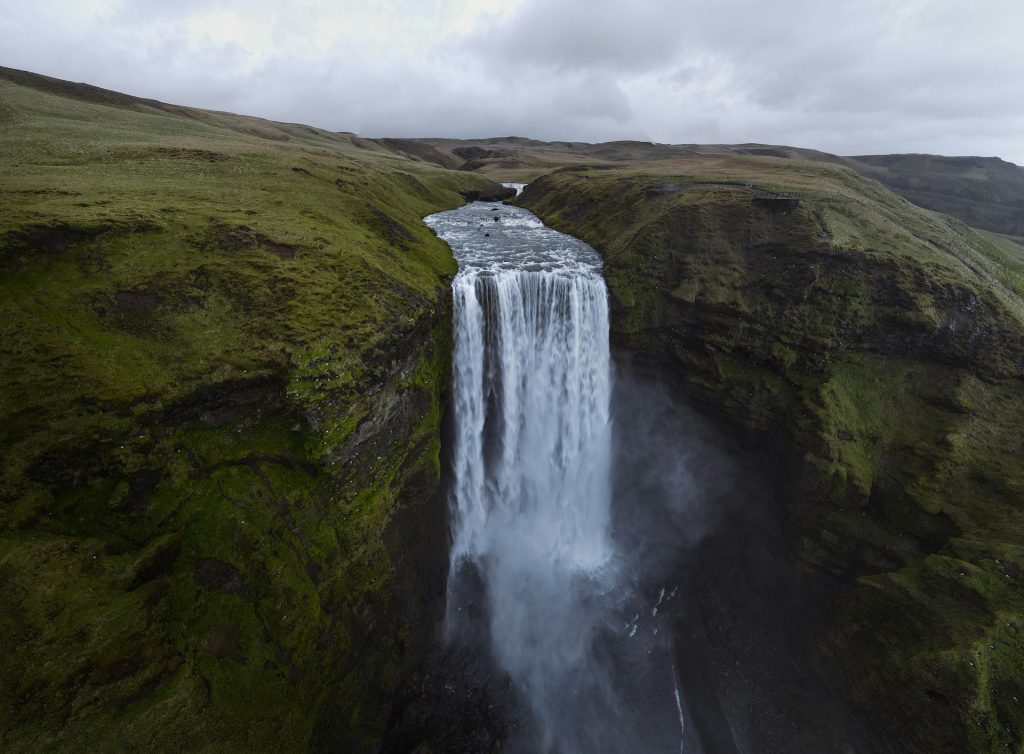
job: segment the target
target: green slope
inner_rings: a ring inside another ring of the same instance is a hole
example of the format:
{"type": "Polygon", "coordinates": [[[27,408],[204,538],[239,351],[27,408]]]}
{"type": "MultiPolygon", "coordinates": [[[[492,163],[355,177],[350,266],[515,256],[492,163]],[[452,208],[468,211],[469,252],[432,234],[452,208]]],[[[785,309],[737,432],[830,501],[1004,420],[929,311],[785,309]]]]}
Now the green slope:
{"type": "MultiPolygon", "coordinates": [[[[433,150],[434,161],[486,174],[498,180],[529,181],[560,168],[584,166],[614,168],[626,166],[651,166],[655,172],[662,171],[658,163],[696,155],[729,155],[778,159],[808,160],[846,166],[885,185],[893,192],[924,208],[949,214],[971,226],[1013,237],[1024,244],[1024,168],[994,157],[950,157],[934,155],[906,154],[842,157],[811,149],[759,144],[721,145],[675,145],[628,141],[592,144],[577,142],[543,142],[515,137],[471,140],[423,139],[416,141],[433,150]]],[[[759,172],[757,168],[748,169],[748,177],[759,172]]]]}
{"type": "Polygon", "coordinates": [[[448,281],[456,268],[448,250],[419,220],[423,215],[461,203],[459,192],[485,188],[490,181],[395,155],[378,144],[302,126],[172,106],[0,68],[0,678],[0,749],[7,751],[296,751],[319,747],[371,752],[386,720],[390,689],[431,621],[443,580],[443,506],[431,503],[439,481],[439,428],[449,349],[448,281]]]}
{"type": "Polygon", "coordinates": [[[1024,168],[994,157],[951,157],[921,154],[897,154],[862,156],[846,158],[850,165],[866,176],[878,180],[898,194],[925,208],[950,214],[975,227],[1024,239],[1024,168]]]}
{"type": "Polygon", "coordinates": [[[613,341],[658,368],[705,411],[728,419],[773,459],[795,559],[809,573],[825,575],[836,586],[831,625],[820,635],[815,651],[821,667],[841,680],[865,713],[891,732],[897,752],[944,753],[1021,751],[1024,744],[1024,451],[1024,312],[1018,278],[1009,279],[994,261],[993,242],[945,216],[920,209],[845,167],[801,160],[729,155],[690,156],[637,169],[564,171],[539,178],[518,200],[553,226],[589,241],[603,254],[610,292],[613,341]],[[770,191],[800,193],[800,202],[772,198],[770,191]],[[753,176],[758,184],[745,189],[743,179],[753,176]]]}

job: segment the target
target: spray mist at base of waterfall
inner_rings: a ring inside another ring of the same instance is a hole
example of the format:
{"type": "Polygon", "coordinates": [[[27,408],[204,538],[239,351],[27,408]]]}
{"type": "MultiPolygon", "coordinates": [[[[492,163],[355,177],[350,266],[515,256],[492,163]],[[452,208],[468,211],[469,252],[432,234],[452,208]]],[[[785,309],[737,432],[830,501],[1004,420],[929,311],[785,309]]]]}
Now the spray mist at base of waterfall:
{"type": "Polygon", "coordinates": [[[863,731],[842,697],[819,678],[805,655],[809,627],[819,624],[823,600],[795,575],[780,525],[781,507],[769,481],[778,470],[766,468],[717,423],[710,425],[680,400],[689,380],[676,369],[652,372],[620,355],[614,366],[609,352],[607,298],[597,254],[583,243],[549,229],[525,209],[475,203],[426,220],[453,249],[461,270],[453,283],[455,350],[448,459],[452,541],[444,645],[435,648],[396,703],[387,754],[421,749],[459,754],[619,754],[636,752],[846,754],[885,750],[861,744],[863,731]]]}

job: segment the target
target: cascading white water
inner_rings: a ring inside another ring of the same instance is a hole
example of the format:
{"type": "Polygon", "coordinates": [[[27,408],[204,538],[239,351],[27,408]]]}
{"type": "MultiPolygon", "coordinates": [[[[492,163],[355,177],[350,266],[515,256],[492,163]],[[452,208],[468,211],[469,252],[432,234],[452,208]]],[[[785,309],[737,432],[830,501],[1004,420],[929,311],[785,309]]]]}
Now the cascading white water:
{"type": "Polygon", "coordinates": [[[455,510],[453,559],[498,558],[497,568],[507,565],[509,556],[572,572],[593,571],[608,560],[609,490],[609,361],[606,291],[599,274],[566,273],[560,270],[466,270],[453,283],[455,319],[455,510]]]}
{"type": "Polygon", "coordinates": [[[668,631],[662,632],[673,591],[660,590],[656,603],[643,608],[644,595],[635,589],[635,566],[651,554],[643,551],[620,551],[620,544],[640,541],[627,525],[622,543],[612,536],[612,481],[611,370],[607,294],[598,254],[583,242],[549,229],[525,209],[479,202],[425,219],[451,247],[460,267],[453,284],[454,312],[452,534],[447,623],[449,641],[484,649],[513,682],[532,714],[511,738],[505,751],[550,754],[618,754],[625,751],[678,752],[683,733],[682,714],[668,631]]]}
{"type": "MultiPolygon", "coordinates": [[[[531,213],[516,208],[479,203],[426,219],[451,246],[461,268],[453,283],[455,347],[453,393],[455,423],[451,586],[465,567],[475,571],[484,593],[489,638],[495,659],[523,689],[541,723],[543,748],[566,750],[551,719],[578,689],[582,673],[593,673],[587,660],[599,622],[588,618],[588,599],[603,590],[610,570],[610,370],[607,296],[599,257],[588,245],[544,227],[531,213]]],[[[463,604],[449,599],[449,632],[458,632],[463,604]]]]}

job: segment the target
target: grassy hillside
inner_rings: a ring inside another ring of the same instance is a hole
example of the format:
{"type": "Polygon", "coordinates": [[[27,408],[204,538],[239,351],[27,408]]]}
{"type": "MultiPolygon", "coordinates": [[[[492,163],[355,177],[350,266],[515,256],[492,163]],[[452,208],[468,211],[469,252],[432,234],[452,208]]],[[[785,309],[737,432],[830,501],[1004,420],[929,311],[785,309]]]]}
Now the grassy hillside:
{"type": "Polygon", "coordinates": [[[862,156],[847,158],[850,165],[863,174],[880,182],[919,206],[953,215],[971,226],[1014,237],[1024,243],[1024,168],[994,157],[950,157],[916,154],[862,156]]]}
{"type": "Polygon", "coordinates": [[[822,667],[840,678],[863,709],[892,731],[898,752],[1019,752],[1024,744],[1024,603],[1024,444],[1024,312],[1019,277],[1008,277],[994,258],[996,241],[942,215],[920,209],[843,166],[785,157],[698,154],[634,168],[559,171],[532,182],[518,201],[556,227],[588,241],[602,253],[612,300],[612,340],[672,376],[678,390],[715,415],[727,417],[774,458],[794,554],[807,571],[833,580],[832,623],[814,649],[822,667]]]}
{"type": "Polygon", "coordinates": [[[225,751],[374,750],[397,675],[430,621],[445,575],[443,506],[431,504],[439,479],[439,427],[449,348],[448,282],[456,267],[446,247],[419,221],[425,214],[462,203],[459,193],[489,187],[484,177],[444,170],[350,135],[170,105],[0,68],[0,678],[0,748],[4,751],[225,751]]]}
{"type": "Polygon", "coordinates": [[[627,141],[593,144],[582,142],[545,142],[519,137],[499,137],[475,140],[463,140],[432,138],[414,140],[435,150],[440,157],[436,161],[457,165],[459,170],[483,173],[497,181],[528,182],[554,170],[566,167],[593,166],[620,166],[624,164],[636,164],[708,150],[717,150],[717,147],[664,145],[635,141],[627,141]]]}
{"type": "MultiPolygon", "coordinates": [[[[891,190],[921,207],[946,213],[973,227],[1004,235],[1024,245],[1024,168],[996,158],[964,157],[906,154],[854,157],[841,157],[810,149],[758,144],[724,145],[671,145],[632,141],[593,144],[577,142],[544,142],[514,137],[474,140],[426,139],[414,140],[433,151],[422,158],[446,166],[483,173],[499,181],[530,181],[557,169],[569,167],[618,168],[628,166],[653,165],[656,172],[670,169],[656,166],[660,162],[701,155],[726,155],[814,161],[846,166],[885,185],[891,190]]],[[[757,177],[763,167],[772,170],[768,165],[745,163],[746,174],[738,177],[748,181],[757,177]]]]}

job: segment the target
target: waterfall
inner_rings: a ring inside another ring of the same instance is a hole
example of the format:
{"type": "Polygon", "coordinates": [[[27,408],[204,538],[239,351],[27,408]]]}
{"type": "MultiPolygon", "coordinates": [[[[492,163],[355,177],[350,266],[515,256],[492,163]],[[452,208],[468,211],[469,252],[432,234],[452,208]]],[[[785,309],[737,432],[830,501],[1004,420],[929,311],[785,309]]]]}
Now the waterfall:
{"type": "Polygon", "coordinates": [[[770,499],[760,478],[720,451],[722,441],[658,382],[620,363],[612,397],[607,295],[600,256],[583,242],[553,231],[524,209],[478,202],[425,219],[450,246],[460,266],[452,284],[454,345],[449,489],[452,533],[444,661],[456,669],[452,686],[442,673],[444,704],[468,709],[468,721],[494,713],[503,727],[466,727],[442,717],[434,750],[501,751],[507,754],[617,754],[631,752],[853,751],[844,711],[803,658],[790,617],[810,614],[803,607],[785,612],[764,594],[792,594],[787,549],[769,522],[770,499]],[[824,730],[826,738],[809,740],[811,730],[824,730]]]}
{"type": "Polygon", "coordinates": [[[608,558],[609,490],[609,360],[606,291],[601,276],[544,271],[503,270],[485,274],[476,270],[460,273],[453,284],[455,325],[454,405],[456,426],[453,559],[497,559],[493,567],[516,566],[517,559],[570,572],[588,572],[600,567],[608,558]]]}
{"type": "Polygon", "coordinates": [[[607,296],[599,257],[588,245],[546,228],[526,210],[478,203],[455,211],[432,216],[426,220],[451,246],[461,267],[453,283],[454,317],[452,547],[447,630],[456,636],[469,620],[469,605],[452,591],[469,572],[482,593],[488,639],[495,660],[521,688],[538,718],[543,750],[568,751],[556,718],[582,686],[603,682],[588,659],[600,620],[593,620],[592,595],[601,591],[610,568],[610,369],[607,296]]]}

